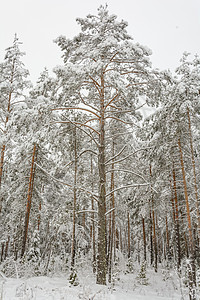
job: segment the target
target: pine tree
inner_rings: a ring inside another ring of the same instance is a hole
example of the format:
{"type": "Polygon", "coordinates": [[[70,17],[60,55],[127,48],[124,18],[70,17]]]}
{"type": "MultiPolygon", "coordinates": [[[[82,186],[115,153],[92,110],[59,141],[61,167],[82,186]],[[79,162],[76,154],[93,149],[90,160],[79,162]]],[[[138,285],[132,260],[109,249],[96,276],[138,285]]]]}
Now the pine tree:
{"type": "MultiPolygon", "coordinates": [[[[1,149],[0,166],[0,188],[2,188],[3,169],[4,167],[6,147],[7,138],[6,137],[8,133],[8,122],[15,108],[19,103],[24,101],[24,90],[30,87],[30,82],[26,79],[29,74],[28,70],[24,68],[24,64],[21,60],[22,56],[24,56],[24,53],[20,51],[19,47],[20,43],[16,35],[15,36],[12,46],[6,49],[6,53],[5,58],[3,62],[0,69],[1,73],[1,83],[0,87],[1,91],[1,99],[0,114],[1,130],[4,137],[0,145],[1,149]]],[[[1,212],[3,198],[0,198],[0,210],[1,212]]]]}
{"type": "Polygon", "coordinates": [[[65,96],[66,101],[64,106],[55,108],[56,111],[79,110],[85,113],[85,122],[83,123],[70,120],[72,124],[86,133],[97,147],[98,151],[98,179],[99,183],[98,200],[98,244],[97,267],[97,283],[102,284],[106,284],[106,221],[105,215],[106,211],[106,135],[110,120],[114,119],[121,123],[133,125],[134,119],[137,119],[137,108],[141,94],[149,96],[151,86],[151,96],[156,94],[156,89],[158,85],[150,66],[149,57],[151,51],[146,47],[133,43],[131,38],[126,31],[127,23],[123,21],[118,22],[115,15],[109,15],[107,7],[100,6],[97,16],[89,15],[84,19],[76,19],[81,27],[81,33],[71,40],[61,36],[56,41],[61,48],[63,55],[65,66],[56,70],[63,88],[66,93],[65,96]]]}

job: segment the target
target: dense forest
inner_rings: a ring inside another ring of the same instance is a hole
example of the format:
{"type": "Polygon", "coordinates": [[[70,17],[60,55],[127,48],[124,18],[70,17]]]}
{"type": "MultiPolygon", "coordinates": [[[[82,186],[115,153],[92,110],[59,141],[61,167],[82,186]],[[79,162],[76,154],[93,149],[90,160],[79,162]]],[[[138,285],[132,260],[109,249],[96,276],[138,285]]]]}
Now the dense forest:
{"type": "Polygon", "coordinates": [[[71,273],[69,279],[72,284],[78,284],[77,269],[85,259],[96,276],[96,283],[103,285],[113,281],[115,272],[122,257],[127,262],[127,272],[131,273],[135,263],[141,264],[141,274],[145,275],[145,268],[150,267],[157,272],[160,266],[176,269],[188,287],[190,299],[197,299],[197,290],[200,284],[200,227],[199,204],[200,176],[200,58],[185,52],[175,73],[153,69],[150,58],[151,50],[133,40],[127,31],[127,21],[118,21],[116,15],[110,15],[106,7],[101,6],[96,16],[90,15],[83,19],[77,19],[81,32],[71,40],[61,35],[55,41],[63,54],[63,65],[54,67],[54,75],[50,76],[47,68],[43,71],[34,87],[29,80],[29,73],[23,63],[23,54],[17,35],[10,47],[6,49],[5,58],[0,65],[0,271],[7,276],[14,276],[17,265],[18,276],[49,275],[56,271],[71,273]]]}

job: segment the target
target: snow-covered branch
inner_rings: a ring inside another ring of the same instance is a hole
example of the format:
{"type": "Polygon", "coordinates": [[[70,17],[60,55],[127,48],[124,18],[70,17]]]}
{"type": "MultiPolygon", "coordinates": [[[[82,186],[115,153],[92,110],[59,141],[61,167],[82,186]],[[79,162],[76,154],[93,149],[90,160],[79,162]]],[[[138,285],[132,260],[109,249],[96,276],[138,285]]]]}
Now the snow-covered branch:
{"type": "Polygon", "coordinates": [[[115,207],[111,209],[105,213],[105,216],[109,214],[116,209],[115,208],[115,207]]]}
{"type": "MultiPolygon", "coordinates": [[[[131,174],[140,178],[147,184],[149,185],[150,183],[147,182],[147,181],[142,175],[137,173],[133,171],[122,169],[110,169],[109,171],[108,169],[106,173],[111,172],[123,172],[131,174]]],[[[156,192],[154,193],[158,193],[158,191],[156,191],[152,186],[152,189],[156,192]]]]}
{"type": "Polygon", "coordinates": [[[97,211],[93,210],[80,210],[82,211],[77,211],[78,215],[80,213],[87,213],[85,212],[92,213],[99,213],[97,211]]]}
{"type": "Polygon", "coordinates": [[[113,102],[115,101],[115,100],[119,95],[119,93],[118,93],[106,104],[105,109],[113,102]]]}
{"type": "Polygon", "coordinates": [[[99,147],[99,144],[92,135],[91,133],[85,130],[80,126],[78,126],[74,121],[70,121],[72,120],[66,118],[69,122],[70,123],[76,127],[77,128],[81,130],[93,140],[98,147],[99,147]]]}
{"type": "Polygon", "coordinates": [[[100,118],[100,116],[96,113],[93,111],[86,108],[78,107],[61,107],[59,108],[53,108],[52,111],[59,110],[81,110],[86,111],[90,113],[95,115],[99,120],[100,118]]]}
{"type": "Polygon", "coordinates": [[[128,122],[112,116],[108,116],[106,117],[105,118],[105,119],[110,118],[118,121],[128,125],[133,125],[137,127],[138,128],[140,128],[138,125],[132,122],[128,122]]]}
{"type": "Polygon", "coordinates": [[[91,195],[93,198],[94,199],[97,201],[98,201],[98,197],[96,194],[95,196],[93,192],[87,190],[87,189],[77,186],[72,185],[65,182],[54,177],[55,176],[50,175],[48,171],[47,171],[37,163],[35,161],[35,165],[51,178],[55,181],[63,185],[67,186],[72,189],[74,190],[75,187],[78,191],[79,190],[83,191],[91,195]]]}
{"type": "Polygon", "coordinates": [[[81,100],[84,105],[89,107],[93,110],[97,111],[99,114],[100,112],[98,109],[87,103],[85,101],[82,96],[80,92],[79,91],[79,95],[81,100]]]}
{"type": "MultiPolygon", "coordinates": [[[[123,161],[130,157],[138,152],[143,151],[150,149],[152,148],[150,147],[146,147],[148,148],[142,148],[135,151],[123,158],[117,161],[115,161],[115,164],[123,161]]],[[[110,164],[112,163],[107,163],[110,164]]]]}
{"type": "Polygon", "coordinates": [[[151,185],[151,183],[143,183],[141,184],[132,184],[124,186],[119,187],[113,190],[106,194],[106,198],[107,197],[113,193],[119,190],[128,188],[137,187],[142,187],[151,185]]]}
{"type": "Polygon", "coordinates": [[[147,182],[145,178],[141,175],[133,171],[128,170],[124,169],[110,169],[109,171],[108,169],[106,173],[111,172],[122,172],[129,173],[138,177],[139,177],[146,182],[147,182]]]}
{"type": "Polygon", "coordinates": [[[71,123],[82,126],[86,127],[90,129],[99,135],[100,135],[100,133],[92,127],[88,125],[87,125],[84,123],[82,123],[74,121],[55,121],[50,124],[58,124],[56,123],[60,124],[64,124],[71,123]]]}
{"type": "Polygon", "coordinates": [[[116,154],[104,163],[107,164],[111,161],[112,161],[122,153],[127,146],[128,145],[124,145],[122,149],[116,154]]]}

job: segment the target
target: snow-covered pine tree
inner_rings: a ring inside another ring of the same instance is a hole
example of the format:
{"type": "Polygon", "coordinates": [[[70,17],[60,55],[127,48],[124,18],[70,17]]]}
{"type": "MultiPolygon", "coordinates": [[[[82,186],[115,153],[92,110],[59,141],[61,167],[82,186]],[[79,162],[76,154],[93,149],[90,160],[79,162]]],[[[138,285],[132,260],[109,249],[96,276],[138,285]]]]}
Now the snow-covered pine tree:
{"type": "Polygon", "coordinates": [[[54,109],[58,111],[73,110],[79,110],[85,113],[85,122],[78,123],[71,120],[72,124],[87,134],[96,146],[98,150],[98,180],[99,184],[98,199],[98,244],[97,267],[97,284],[106,284],[106,224],[105,216],[106,208],[106,151],[105,138],[109,125],[109,121],[114,119],[121,123],[129,124],[133,126],[133,122],[137,120],[137,109],[139,105],[140,95],[152,96],[156,94],[157,81],[155,75],[152,71],[149,59],[151,52],[148,48],[133,42],[126,29],[127,23],[124,21],[118,22],[116,15],[109,15],[107,6],[100,6],[97,15],[89,15],[84,19],[76,19],[81,27],[81,33],[70,40],[61,35],[56,41],[62,50],[65,66],[57,68],[57,72],[62,79],[62,85],[66,92],[64,105],[60,108],[57,103],[54,109]]]}
{"type": "MultiPolygon", "coordinates": [[[[198,239],[198,230],[194,230],[193,225],[198,229],[199,223],[199,208],[197,203],[198,193],[196,177],[196,166],[194,155],[194,151],[198,158],[198,147],[196,143],[194,149],[192,133],[194,136],[194,141],[198,140],[197,136],[199,131],[196,121],[199,117],[199,83],[200,85],[199,74],[200,70],[199,63],[199,59],[197,56],[192,62],[188,60],[188,54],[184,54],[180,66],[177,70],[177,77],[171,80],[171,84],[168,84],[162,98],[161,109],[145,121],[146,125],[145,131],[150,141],[151,148],[147,156],[153,163],[153,167],[157,174],[154,180],[156,188],[162,177],[162,182],[169,182],[169,189],[171,184],[173,211],[177,244],[177,249],[178,267],[180,266],[181,258],[185,258],[188,251],[191,258],[190,283],[190,291],[194,290],[195,282],[195,246],[198,239]],[[180,249],[180,243],[185,243],[185,248],[180,249]],[[195,222],[192,220],[195,214],[192,212],[196,212],[195,222]],[[192,129],[191,127],[190,114],[192,117],[192,129]]],[[[166,188],[166,184],[163,184],[160,196],[164,199],[162,194],[166,188]]],[[[195,299],[196,295],[191,295],[191,299],[195,299]]]]}
{"type": "MultiPolygon", "coordinates": [[[[1,147],[0,170],[0,188],[2,188],[3,169],[5,160],[6,145],[7,125],[11,115],[15,109],[15,106],[24,101],[24,93],[26,89],[30,87],[30,81],[26,80],[29,74],[28,70],[24,68],[24,65],[21,59],[25,53],[21,51],[19,47],[21,43],[15,34],[13,45],[6,49],[6,52],[4,60],[1,64],[0,70],[1,74],[1,82],[0,89],[1,95],[0,118],[1,130],[4,137],[1,140],[0,147],[1,147]]],[[[0,212],[1,210],[3,200],[0,196],[0,212]]]]}

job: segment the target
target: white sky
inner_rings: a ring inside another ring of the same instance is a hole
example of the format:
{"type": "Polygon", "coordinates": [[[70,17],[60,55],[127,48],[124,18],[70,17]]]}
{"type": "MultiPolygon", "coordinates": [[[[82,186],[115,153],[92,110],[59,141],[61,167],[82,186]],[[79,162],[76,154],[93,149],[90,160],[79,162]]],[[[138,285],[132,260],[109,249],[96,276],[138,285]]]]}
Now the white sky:
{"type": "Polygon", "coordinates": [[[15,32],[23,43],[21,50],[25,51],[26,55],[23,60],[27,69],[29,69],[31,75],[31,79],[34,83],[45,66],[50,70],[58,64],[62,64],[60,48],[52,41],[60,35],[71,38],[79,32],[79,27],[76,23],[76,17],[84,17],[90,13],[96,14],[98,6],[107,3],[111,14],[116,14],[119,20],[123,19],[129,23],[128,31],[135,41],[147,46],[153,51],[152,60],[153,66],[162,69],[170,69],[173,71],[178,65],[183,52],[187,51],[193,54],[200,54],[200,0],[108,0],[106,1],[94,0],[10,0],[0,0],[0,61],[3,60],[6,48],[12,45],[15,32]]]}

